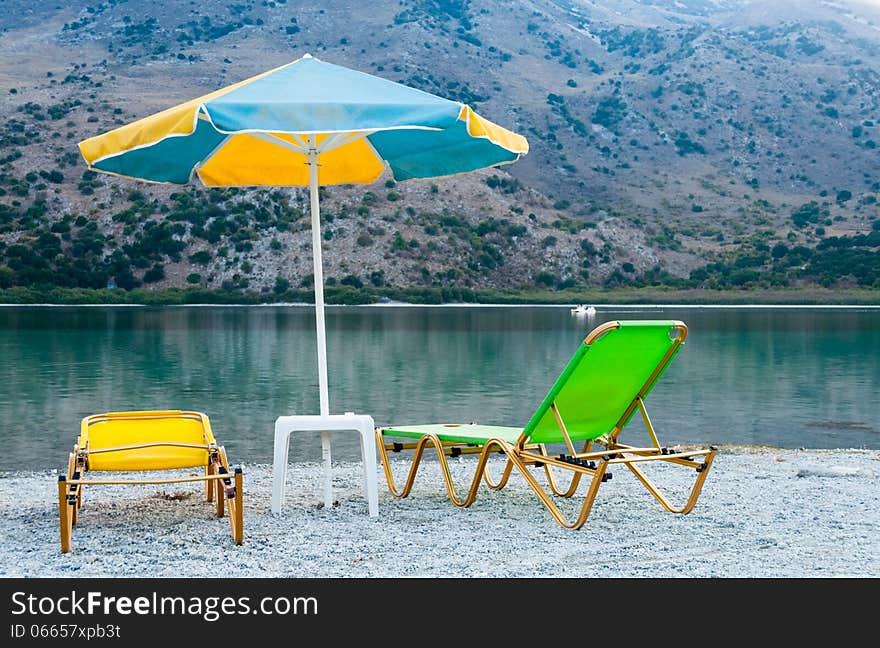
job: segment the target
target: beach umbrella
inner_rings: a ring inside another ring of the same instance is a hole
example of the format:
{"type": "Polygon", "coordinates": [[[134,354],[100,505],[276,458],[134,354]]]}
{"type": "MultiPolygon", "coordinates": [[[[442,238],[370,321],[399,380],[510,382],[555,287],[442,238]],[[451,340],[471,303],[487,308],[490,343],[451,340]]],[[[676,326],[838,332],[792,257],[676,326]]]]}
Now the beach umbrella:
{"type": "Polygon", "coordinates": [[[310,186],[320,414],[329,415],[318,186],[373,183],[388,169],[396,181],[447,176],[514,162],[529,151],[526,139],[476,114],[470,106],[369,74],[319,60],[307,54],[300,59],[78,143],[80,151],[91,170],[159,183],[187,184],[195,178],[208,187],[310,186]]]}

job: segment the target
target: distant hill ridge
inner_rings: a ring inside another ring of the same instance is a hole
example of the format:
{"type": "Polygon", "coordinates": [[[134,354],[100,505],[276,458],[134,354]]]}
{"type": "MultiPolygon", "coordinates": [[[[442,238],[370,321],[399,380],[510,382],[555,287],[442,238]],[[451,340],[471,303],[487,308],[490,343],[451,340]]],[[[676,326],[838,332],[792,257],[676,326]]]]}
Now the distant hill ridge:
{"type": "Polygon", "coordinates": [[[6,0],[0,18],[0,289],[192,287],[280,296],[312,286],[307,196],[302,189],[227,190],[151,185],[90,173],[75,147],[80,140],[300,57],[304,52],[472,105],[484,116],[529,138],[531,152],[516,164],[448,179],[396,183],[388,176],[371,186],[333,187],[321,191],[327,282],[355,290],[391,288],[565,290],[628,286],[688,288],[880,287],[880,3],[868,1],[624,0],[410,0],[376,3],[361,2],[117,0],[46,3],[6,0]]]}

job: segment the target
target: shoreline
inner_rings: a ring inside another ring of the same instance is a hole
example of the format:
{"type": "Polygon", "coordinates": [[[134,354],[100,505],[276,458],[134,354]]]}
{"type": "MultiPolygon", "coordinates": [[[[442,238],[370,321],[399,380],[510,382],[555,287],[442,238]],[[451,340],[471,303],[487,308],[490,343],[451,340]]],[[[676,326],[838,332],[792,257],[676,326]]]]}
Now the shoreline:
{"type": "MultiPolygon", "coordinates": [[[[811,288],[764,290],[723,291],[700,289],[664,289],[660,288],[602,289],[570,291],[478,289],[445,287],[376,288],[372,287],[324,286],[326,306],[349,305],[385,307],[422,305],[427,306],[571,306],[575,304],[591,304],[595,306],[680,307],[799,307],[809,306],[880,307],[880,289],[856,288],[831,289],[811,288]]],[[[140,288],[129,291],[118,289],[59,289],[43,290],[21,287],[0,289],[0,306],[99,305],[130,306],[230,306],[313,305],[315,297],[312,289],[293,290],[278,294],[237,292],[190,288],[165,288],[152,291],[140,288]]]]}
{"type": "MultiPolygon", "coordinates": [[[[612,303],[590,302],[594,306],[608,310],[635,309],[645,310],[680,309],[775,309],[801,310],[805,309],[828,310],[880,310],[880,304],[829,304],[751,303],[733,304],[717,303],[713,304],[693,303],[612,303]]],[[[0,308],[153,308],[157,307],[180,308],[272,308],[283,307],[314,308],[314,304],[306,302],[267,302],[254,304],[226,303],[154,304],[128,303],[0,303],[0,308]]],[[[326,304],[325,309],[342,308],[498,308],[566,308],[574,306],[579,302],[561,303],[484,303],[454,302],[437,304],[408,302],[380,302],[364,304],[326,304]]]]}
{"type": "MultiPolygon", "coordinates": [[[[160,486],[97,486],[87,489],[69,554],[59,553],[56,470],[18,471],[1,474],[0,497],[7,541],[0,546],[0,577],[154,577],[381,578],[404,577],[461,578],[619,578],[741,578],[880,577],[880,491],[875,487],[880,470],[880,449],[783,449],[764,446],[721,446],[694,511],[687,515],[668,514],[627,470],[616,470],[613,479],[601,486],[592,513],[583,528],[574,532],[557,525],[521,477],[513,477],[501,492],[482,488],[471,508],[457,509],[448,500],[436,460],[425,460],[409,498],[393,499],[379,468],[379,518],[367,517],[360,462],[338,462],[333,465],[334,509],[321,507],[321,464],[315,461],[290,464],[286,500],[279,515],[271,514],[272,465],[244,464],[244,545],[233,545],[227,519],[216,519],[197,486],[173,485],[175,492],[163,493],[160,486]]],[[[652,475],[677,504],[687,493],[692,478],[687,470],[652,475]]],[[[457,484],[466,485],[472,474],[474,457],[460,457],[449,464],[457,484]]],[[[393,472],[400,483],[408,464],[393,458],[393,472]]],[[[489,464],[495,477],[503,466],[503,458],[492,456],[489,464]]],[[[570,516],[581,500],[560,502],[570,516]]]]}

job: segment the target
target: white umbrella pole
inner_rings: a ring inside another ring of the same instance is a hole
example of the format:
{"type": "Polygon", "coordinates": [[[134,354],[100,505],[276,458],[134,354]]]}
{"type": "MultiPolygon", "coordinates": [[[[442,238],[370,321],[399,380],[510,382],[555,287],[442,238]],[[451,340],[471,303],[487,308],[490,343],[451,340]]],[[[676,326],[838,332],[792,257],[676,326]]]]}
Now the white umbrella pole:
{"type": "MultiPolygon", "coordinates": [[[[318,173],[318,153],[315,149],[315,136],[310,136],[309,143],[312,150],[307,154],[310,177],[310,199],[315,301],[320,411],[322,417],[329,416],[329,401],[327,371],[326,338],[324,306],[319,196],[318,173]]],[[[322,431],[321,436],[324,471],[324,506],[329,509],[333,506],[332,486],[330,435],[329,431],[322,431]]]]}

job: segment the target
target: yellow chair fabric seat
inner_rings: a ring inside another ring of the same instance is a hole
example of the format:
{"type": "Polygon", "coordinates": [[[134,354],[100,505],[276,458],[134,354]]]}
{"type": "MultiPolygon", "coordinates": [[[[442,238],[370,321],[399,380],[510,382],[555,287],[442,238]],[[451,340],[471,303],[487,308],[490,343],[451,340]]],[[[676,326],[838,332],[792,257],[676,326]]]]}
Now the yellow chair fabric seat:
{"type": "Polygon", "coordinates": [[[208,418],[200,412],[156,411],[152,412],[123,412],[99,414],[87,417],[81,422],[81,431],[77,444],[79,448],[88,450],[88,467],[94,471],[122,471],[161,470],[207,466],[209,446],[215,443],[208,418]]]}

